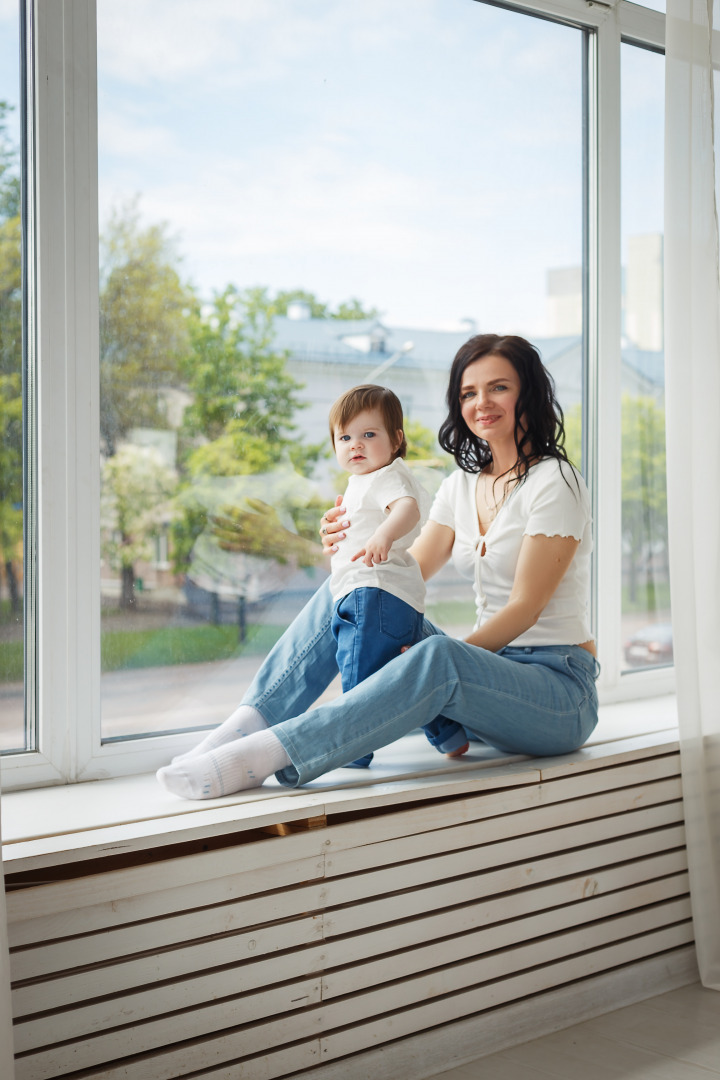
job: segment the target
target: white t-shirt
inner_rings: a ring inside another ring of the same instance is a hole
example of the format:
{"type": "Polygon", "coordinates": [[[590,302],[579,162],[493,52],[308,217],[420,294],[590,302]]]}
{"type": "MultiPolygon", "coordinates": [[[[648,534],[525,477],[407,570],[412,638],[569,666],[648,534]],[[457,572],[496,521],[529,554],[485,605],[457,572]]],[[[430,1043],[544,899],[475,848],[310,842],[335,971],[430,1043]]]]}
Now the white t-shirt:
{"type": "Polygon", "coordinates": [[[425,586],[418,564],[407,550],[419,534],[428,512],[430,497],[401,459],[397,458],[388,465],[372,473],[350,477],[344,497],[344,505],[351,523],[345,539],[331,559],[331,576],[330,587],[335,602],[357,587],[373,587],[382,589],[404,601],[420,612],[424,612],[425,586]],[[386,562],[368,567],[360,560],[351,563],[352,555],[363,549],[371,536],[386,518],[389,504],[402,497],[412,497],[417,501],[421,516],[417,526],[393,543],[386,562]]]}
{"type": "Polygon", "coordinates": [[[452,528],[455,534],[452,559],[459,573],[473,581],[477,611],[476,629],[509,601],[522,540],[525,535],[575,537],[579,544],[571,564],[536,624],[513,641],[514,646],[581,644],[592,639],[588,610],[592,543],[590,499],[582,476],[571,466],[551,458],[545,458],[531,467],[524,482],[511,491],[484,535],[480,533],[476,503],[477,475],[457,470],[441,484],[429,514],[430,520],[452,528]]]}

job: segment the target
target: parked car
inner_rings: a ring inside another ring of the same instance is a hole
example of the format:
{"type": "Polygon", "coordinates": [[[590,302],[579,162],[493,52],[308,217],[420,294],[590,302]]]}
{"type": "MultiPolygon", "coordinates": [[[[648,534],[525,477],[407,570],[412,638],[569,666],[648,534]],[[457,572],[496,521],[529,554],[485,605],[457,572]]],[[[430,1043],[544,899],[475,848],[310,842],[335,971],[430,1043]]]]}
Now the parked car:
{"type": "Polygon", "coordinates": [[[633,667],[641,667],[673,664],[673,644],[672,625],[668,623],[658,623],[643,628],[635,633],[625,642],[624,653],[627,664],[633,667]]]}

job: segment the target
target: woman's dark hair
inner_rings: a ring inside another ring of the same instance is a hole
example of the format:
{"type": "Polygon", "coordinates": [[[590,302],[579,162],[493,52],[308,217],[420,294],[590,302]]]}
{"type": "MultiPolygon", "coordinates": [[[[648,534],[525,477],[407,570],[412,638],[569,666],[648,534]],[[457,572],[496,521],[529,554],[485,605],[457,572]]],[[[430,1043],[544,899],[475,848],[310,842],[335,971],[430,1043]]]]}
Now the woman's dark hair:
{"type": "Polygon", "coordinates": [[[522,480],[532,462],[539,457],[551,457],[570,463],[564,448],[565,436],[563,412],[555,396],[554,381],[542,362],[536,348],[522,337],[482,334],[469,339],[457,352],[451,368],[447,393],[448,414],[439,431],[438,439],[443,449],[453,455],[458,466],[469,474],[479,472],[493,460],[489,444],[472,433],[462,417],[460,393],[464,372],[470,364],[488,355],[500,355],[512,364],[520,379],[520,390],[515,409],[515,438],[518,472],[522,480]]]}

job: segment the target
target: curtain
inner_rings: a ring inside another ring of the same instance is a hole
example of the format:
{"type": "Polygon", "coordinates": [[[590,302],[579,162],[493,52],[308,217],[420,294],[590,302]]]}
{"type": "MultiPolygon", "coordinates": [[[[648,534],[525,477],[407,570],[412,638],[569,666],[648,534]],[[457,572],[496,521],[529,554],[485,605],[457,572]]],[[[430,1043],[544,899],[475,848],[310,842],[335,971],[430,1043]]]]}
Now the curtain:
{"type": "Polygon", "coordinates": [[[691,896],[700,976],[705,987],[720,989],[720,597],[720,292],[714,144],[714,94],[712,58],[713,13],[717,20],[720,1],[713,12],[713,0],[667,0],[666,47],[665,182],[665,336],[667,461],[670,570],[680,740],[691,896]]]}
{"type": "Polygon", "coordinates": [[[12,1023],[10,988],[10,971],[8,947],[6,906],[2,862],[2,849],[0,844],[0,1076],[5,1080],[13,1080],[15,1074],[14,1069],[12,1023]]]}

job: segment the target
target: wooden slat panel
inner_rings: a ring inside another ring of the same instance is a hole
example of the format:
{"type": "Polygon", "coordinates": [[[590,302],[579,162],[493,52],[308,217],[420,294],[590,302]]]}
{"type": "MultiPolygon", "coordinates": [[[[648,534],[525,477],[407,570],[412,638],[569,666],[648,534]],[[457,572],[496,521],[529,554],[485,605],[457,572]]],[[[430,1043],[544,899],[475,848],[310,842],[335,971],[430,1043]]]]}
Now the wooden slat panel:
{"type": "MultiPolygon", "coordinates": [[[[23,891],[14,895],[16,914],[22,898],[39,891],[43,892],[43,903],[49,907],[55,897],[58,907],[42,917],[15,922],[9,929],[11,947],[87,932],[143,918],[150,918],[190,908],[221,902],[252,893],[281,888],[304,881],[318,879],[323,875],[323,860],[298,860],[267,869],[232,875],[229,867],[216,879],[205,880],[123,899],[119,898],[90,907],[79,904],[68,910],[66,906],[73,892],[66,883],[23,891]]],[[[534,833],[536,823],[539,828],[556,828],[564,819],[562,805],[568,806],[572,820],[576,820],[575,808],[582,819],[606,815],[612,804],[613,792],[602,796],[567,804],[548,806],[479,825],[440,829],[429,836],[421,832],[413,841],[366,844],[365,848],[338,853],[328,860],[327,876],[429,855],[436,851],[464,850],[476,843],[484,844],[496,839],[534,833]]],[[[187,857],[184,872],[186,877],[207,873],[204,855],[187,857]]],[[[678,781],[665,781],[649,799],[654,799],[677,792],[678,781]]],[[[652,820],[657,825],[680,819],[680,804],[674,817],[671,811],[659,812],[652,820]]],[[[642,799],[642,789],[632,788],[625,794],[629,806],[637,805],[642,799]]],[[[92,877],[75,886],[75,894],[95,888],[96,878],[92,877]]],[[[642,828],[649,827],[650,819],[628,818],[642,828]]],[[[123,880],[117,883],[120,889],[129,888],[125,873],[121,872],[123,880]]],[[[598,824],[595,830],[599,834],[605,830],[598,824]]],[[[624,807],[622,801],[613,816],[624,807]]],[[[103,893],[110,887],[103,881],[103,893]]],[[[176,869],[170,882],[178,878],[176,869]]],[[[367,839],[367,824],[362,824],[367,839]]]]}
{"type": "MultiPolygon", "coordinates": [[[[53,987],[59,1012],[47,1018],[31,1016],[15,1025],[16,1051],[27,1050],[65,1039],[81,1037],[104,1029],[203,1004],[212,1000],[272,985],[274,981],[295,979],[331,968],[341,968],[323,980],[323,1000],[364,989],[380,982],[397,979],[437,965],[463,962],[471,957],[581,924],[591,923],[622,912],[676,897],[678,881],[671,878],[599,897],[519,918],[513,910],[512,897],[497,902],[490,914],[509,920],[476,933],[461,933],[462,926],[452,913],[430,919],[418,920],[412,948],[398,942],[394,927],[316,948],[288,953],[279,959],[249,963],[149,989],[144,989],[96,1004],[91,1002],[76,1009],[68,1009],[62,995],[63,986],[53,987]],[[453,937],[437,941],[452,928],[453,937]],[[385,954],[382,960],[367,960],[385,954]]],[[[663,908],[676,920],[690,917],[689,902],[686,897],[663,908]]],[[[670,919],[657,906],[647,910],[645,930],[670,919]]],[[[102,980],[104,972],[95,972],[98,986],[108,992],[102,980]]]]}
{"type": "MultiPolygon", "coordinates": [[[[367,1020],[367,1003],[356,997],[305,1010],[301,1016],[294,1014],[246,1029],[229,1031],[217,1036],[93,1070],[92,1080],[176,1080],[232,1062],[238,1078],[246,1076],[243,1058],[264,1053],[268,1047],[277,1046],[278,1039],[314,1044],[320,1032],[329,1032],[320,1036],[321,1060],[329,1060],[489,1009],[502,1004],[651,955],[687,944],[692,938],[691,923],[682,923],[575,956],[466,990],[448,994],[423,1004],[367,1020]],[[346,1027],[351,1008],[359,1022],[346,1027]]],[[[30,1070],[31,1057],[18,1059],[16,1080],[45,1080],[52,1075],[63,1075],[62,1071],[37,1075],[30,1070]]]]}
{"type": "MultiPolygon", "coordinates": [[[[319,833],[295,834],[290,838],[277,838],[131,868],[101,873],[51,885],[19,890],[8,895],[8,921],[12,923],[50,915],[62,910],[72,911],[83,906],[114,905],[125,898],[133,898],[155,891],[166,891],[181,886],[274,867],[283,862],[314,858],[338,844],[342,849],[368,844],[367,822],[344,823],[319,833]]],[[[584,797],[596,791],[609,791],[679,774],[679,755],[669,755],[598,770],[545,785],[531,785],[529,789],[520,789],[520,804],[552,801],[584,797]]],[[[509,812],[521,808],[510,789],[466,800],[482,815],[509,812]]],[[[417,813],[411,832],[426,831],[428,817],[434,830],[453,823],[447,816],[458,803],[436,804],[417,813]]],[[[412,811],[400,815],[390,814],[386,816],[391,826],[395,817],[402,817],[405,827],[411,819],[412,811]]],[[[383,817],[372,821],[376,831],[383,817]]]]}
{"type": "MultiPolygon", "coordinates": [[[[483,898],[568,876],[587,875],[587,889],[594,889],[593,881],[599,868],[626,860],[644,861],[646,851],[653,850],[651,839],[645,836],[643,844],[632,838],[586,850],[574,851],[552,856],[534,863],[523,864],[405,893],[403,897],[403,917],[408,918],[433,909],[477,901],[483,898]]],[[[325,934],[327,938],[360,930],[368,926],[387,921],[387,899],[383,897],[336,910],[328,911],[325,918],[325,934]]],[[[676,857],[667,863],[673,872],[687,868],[686,852],[681,848],[676,857]]],[[[403,880],[399,870],[396,882],[403,880]]]]}
{"type": "MultiPolygon", "coordinates": [[[[207,853],[171,861],[180,863],[182,867],[172,867],[165,888],[161,884],[168,864],[161,861],[144,869],[140,879],[135,881],[136,872],[117,871],[21,890],[8,894],[8,902],[13,908],[13,921],[8,928],[11,947],[34,941],[103,929],[142,917],[150,918],[320,879],[324,876],[324,856],[290,860],[280,858],[275,866],[243,868],[237,873],[237,859],[212,860],[212,868],[206,863],[207,853]],[[138,890],[132,893],[133,880],[138,890]]],[[[283,847],[286,855],[293,850],[292,845],[283,847]]],[[[305,835],[297,837],[304,843],[305,835]]],[[[281,839],[278,854],[284,844],[281,839]]]]}
{"type": "MultiPolygon", "coordinates": [[[[689,898],[684,897],[663,901],[641,911],[620,915],[614,904],[615,894],[574,907],[561,907],[454,937],[435,940],[402,953],[389,953],[379,959],[370,959],[325,975],[323,979],[323,1000],[360,992],[368,987],[411,976],[430,968],[456,964],[465,972],[470,971],[469,961],[474,957],[503,950],[502,956],[497,953],[498,975],[512,971],[517,958],[520,966],[545,962],[576,950],[592,948],[625,935],[628,925],[642,931],[691,918],[689,898]],[[527,958],[515,947],[541,935],[548,935],[548,941],[539,949],[528,947],[527,958]],[[577,930],[564,930],[578,925],[582,927],[577,930]]],[[[646,898],[652,897],[652,889],[647,887],[646,898]]],[[[482,978],[494,978],[495,974],[491,971],[482,978]]],[[[447,920],[452,925],[452,913],[448,913],[447,920]]],[[[485,956],[482,967],[489,961],[485,956]]]]}
{"type": "Polygon", "coordinates": [[[52,1048],[22,1055],[16,1059],[20,1069],[20,1075],[28,1080],[48,1080],[66,1073],[87,1068],[183,1040],[195,1038],[230,1027],[236,1027],[293,1010],[302,1010],[321,1001],[321,984],[319,979],[303,981],[219,1003],[212,1004],[151,1022],[127,1027],[81,1041],[59,1045],[52,1048]]]}
{"type": "MultiPolygon", "coordinates": [[[[395,1012],[384,1018],[377,1018],[323,1037],[321,1043],[322,1059],[327,1060],[356,1052],[381,1043],[413,1034],[418,1031],[492,1008],[504,1003],[545,991],[556,986],[688,944],[692,941],[692,924],[683,923],[609,946],[514,975],[417,1006],[404,1012],[395,1012]]],[[[126,1080],[140,1080],[140,1076],[128,1076],[126,1080]]],[[[336,1013],[326,1019],[336,1021],[336,1013]]],[[[116,1080],[109,1075],[106,1080],[116,1080]]]]}
{"type": "MultiPolygon", "coordinates": [[[[489,845],[381,870],[328,881],[325,886],[314,885],[148,923],[33,948],[11,953],[11,968],[14,981],[110,959],[204,937],[245,929],[249,926],[325,908],[349,904],[368,896],[377,896],[462,874],[469,875],[476,869],[519,860],[529,853],[566,847],[592,837],[594,830],[589,824],[559,829],[537,836],[515,838],[506,843],[489,845]]],[[[676,825],[561,854],[543,858],[527,865],[515,865],[498,872],[481,872],[468,883],[467,878],[454,887],[466,899],[521,887],[562,875],[569,875],[685,844],[683,826],[676,825]]],[[[623,828],[625,815],[620,816],[614,827],[623,828]]],[[[332,919],[326,925],[330,934],[334,933],[332,919]]],[[[136,917],[142,917],[141,904],[136,917]]],[[[649,809],[636,813],[648,815],[649,809]]]]}
{"type": "Polygon", "coordinates": [[[67,1006],[96,997],[125,992],[129,990],[231,964],[239,965],[278,952],[318,943],[322,938],[323,916],[309,916],[233,935],[142,955],[124,962],[116,962],[44,981],[34,981],[14,987],[12,996],[14,1015],[20,1017],[47,1010],[67,1006]]]}
{"type": "Polygon", "coordinates": [[[162,948],[229,933],[239,932],[277,920],[291,918],[321,909],[324,905],[325,888],[319,884],[275,893],[232,904],[124,927],[85,937],[76,937],[62,941],[11,952],[11,971],[13,982],[129,956],[144,951],[154,953],[162,948]]]}
{"type": "Polygon", "coordinates": [[[498,818],[465,824],[430,834],[424,833],[378,843],[366,844],[365,849],[340,851],[327,857],[326,874],[330,877],[438,855],[450,856],[455,851],[461,860],[473,848],[479,860],[485,851],[489,860],[482,865],[492,865],[491,844],[514,840],[517,855],[510,852],[499,861],[509,861],[526,857],[522,852],[532,851],[539,853],[574,845],[576,835],[584,844],[683,821],[683,808],[679,793],[679,778],[667,782],[677,794],[673,801],[659,800],[659,804],[635,808],[640,788],[632,788],[625,808],[614,791],[592,799],[549,805],[498,818]]]}
{"type": "MultiPolygon", "coordinates": [[[[451,934],[458,935],[503,920],[515,920],[528,913],[554,908],[559,925],[572,925],[688,893],[688,874],[679,873],[636,884],[641,869],[637,863],[627,863],[590,879],[584,876],[534,888],[481,903],[455,908],[449,916],[445,912],[413,919],[326,944],[323,949],[285,955],[288,978],[390,952],[410,948],[451,934]]],[[[36,1012],[65,1007],[98,996],[124,992],[183,975],[190,976],[222,964],[241,963],[269,953],[319,941],[322,933],[322,915],[216,941],[210,941],[161,953],[16,988],[12,994],[15,1017],[30,1016],[36,1012]]],[[[667,864],[655,859],[657,872],[667,871],[667,864]]],[[[160,1011],[164,991],[160,991],[156,1011],[160,1011]]]]}
{"type": "MultiPolygon", "coordinates": [[[[371,960],[323,978],[323,1000],[354,993],[362,1000],[359,1017],[369,1015],[370,1009],[367,987],[386,982],[393,983],[385,992],[376,990],[372,994],[372,1010],[380,1012],[425,1000],[429,996],[451,993],[462,987],[554,960],[560,956],[591,949],[619,939],[691,917],[687,897],[659,904],[619,917],[596,921],[581,928],[557,933],[558,913],[552,910],[545,920],[536,915],[449,941],[437,942],[401,955],[391,954],[380,960],[371,960]],[[416,971],[441,965],[443,970],[415,977],[416,971]],[[517,941],[550,933],[539,941],[519,946],[517,941]],[[492,954],[473,960],[469,959],[492,950],[492,954]]],[[[18,1025],[18,1050],[26,1050],[33,1040],[40,1044],[90,1033],[104,1016],[104,1026],[131,1023],[153,1013],[149,995],[140,995],[146,1006],[144,1011],[127,998],[113,1004],[87,1007],[73,1017],[63,1014],[18,1025]]],[[[279,994],[269,991],[252,995],[252,1008],[245,1012],[247,997],[217,1007],[211,1020],[209,1008],[198,1009],[182,1028],[186,1036],[201,1034],[225,1025],[229,1007],[233,1009],[234,1022],[248,1022],[268,1014],[264,1009],[278,1009],[279,994]]],[[[249,966],[256,977],[243,984],[241,968],[219,978],[211,997],[258,987],[285,976],[285,957],[249,966]]],[[[164,1041],[166,1028],[174,1026],[173,1017],[158,1023],[125,1029],[125,1052],[140,1052],[164,1041]]],[[[193,1000],[189,983],[164,988],[163,1013],[175,1008],[187,1008],[206,999],[208,987],[193,1000]]],[[[73,1047],[74,1068],[87,1067],[115,1055],[102,1039],[91,1039],[85,1051],[73,1047]]],[[[290,991],[289,998],[296,1004],[309,984],[290,991]]],[[[345,959],[339,948],[336,957],[328,956],[329,965],[345,959]]],[[[116,1046],[115,1034],[107,1037],[111,1047],[116,1046]]],[[[285,1008],[292,1008],[285,994],[285,1008]]]]}

